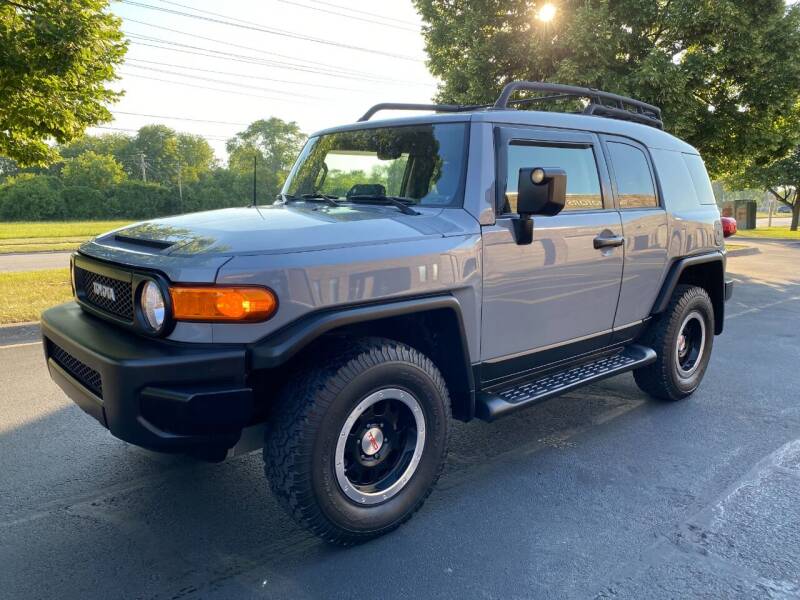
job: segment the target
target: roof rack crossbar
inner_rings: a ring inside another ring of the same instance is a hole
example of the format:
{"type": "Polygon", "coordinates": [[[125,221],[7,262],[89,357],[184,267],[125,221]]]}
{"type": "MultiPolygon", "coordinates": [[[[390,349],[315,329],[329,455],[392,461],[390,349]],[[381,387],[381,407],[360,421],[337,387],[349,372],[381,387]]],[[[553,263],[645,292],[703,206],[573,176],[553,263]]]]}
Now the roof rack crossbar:
{"type": "MultiPolygon", "coordinates": [[[[393,103],[379,103],[370,108],[364,115],[358,119],[358,123],[367,121],[378,112],[385,110],[429,110],[444,113],[452,113],[465,112],[473,110],[492,107],[494,104],[466,105],[442,104],[393,103]]],[[[575,97],[571,94],[560,94],[558,95],[509,100],[509,104],[525,104],[564,98],[575,97]]]]}
{"type": "Polygon", "coordinates": [[[358,122],[368,121],[373,115],[380,111],[387,110],[417,110],[424,111],[429,110],[444,113],[453,113],[469,111],[480,107],[472,105],[434,104],[396,103],[380,103],[371,107],[362,117],[358,119],[358,122]]]}

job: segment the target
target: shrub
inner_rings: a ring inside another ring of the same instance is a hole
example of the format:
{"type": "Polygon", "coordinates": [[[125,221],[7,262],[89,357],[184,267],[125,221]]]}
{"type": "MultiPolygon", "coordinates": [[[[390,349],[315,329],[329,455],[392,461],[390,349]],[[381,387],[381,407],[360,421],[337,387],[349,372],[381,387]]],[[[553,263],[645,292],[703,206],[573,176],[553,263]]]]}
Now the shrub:
{"type": "Polygon", "coordinates": [[[119,217],[135,219],[146,219],[173,214],[179,211],[178,204],[178,194],[176,190],[169,189],[157,184],[138,181],[126,181],[110,189],[108,198],[118,212],[119,217]]]}
{"type": "Polygon", "coordinates": [[[112,218],[118,216],[118,211],[116,203],[107,201],[106,196],[98,190],[84,186],[70,186],[63,189],[61,194],[64,213],[64,217],[68,220],[88,220],[104,218],[112,218]]]}
{"type": "Polygon", "coordinates": [[[24,177],[19,177],[0,187],[0,219],[8,221],[27,220],[56,220],[65,217],[64,209],[61,199],[61,182],[57,177],[42,175],[28,175],[24,177]]]}

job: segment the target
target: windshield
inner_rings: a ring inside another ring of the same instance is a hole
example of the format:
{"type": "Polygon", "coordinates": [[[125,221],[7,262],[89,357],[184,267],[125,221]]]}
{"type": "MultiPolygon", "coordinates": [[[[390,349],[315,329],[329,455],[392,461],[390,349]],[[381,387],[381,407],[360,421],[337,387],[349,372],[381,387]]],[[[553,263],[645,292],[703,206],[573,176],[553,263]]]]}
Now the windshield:
{"type": "Polygon", "coordinates": [[[467,127],[463,122],[366,129],[333,133],[311,138],[304,148],[281,192],[288,196],[300,197],[304,194],[322,194],[342,200],[357,197],[388,196],[424,206],[451,206],[459,203],[464,172],[467,127]]]}

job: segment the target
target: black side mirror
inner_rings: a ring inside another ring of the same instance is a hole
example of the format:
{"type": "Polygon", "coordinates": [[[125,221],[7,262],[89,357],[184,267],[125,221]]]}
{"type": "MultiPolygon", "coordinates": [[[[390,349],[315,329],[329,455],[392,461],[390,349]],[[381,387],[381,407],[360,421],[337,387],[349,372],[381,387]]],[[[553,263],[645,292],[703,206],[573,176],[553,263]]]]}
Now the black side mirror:
{"type": "Polygon", "coordinates": [[[550,216],[558,214],[564,207],[566,199],[566,172],[562,169],[551,167],[537,167],[535,168],[522,168],[519,172],[518,187],[517,212],[521,215],[532,215],[536,214],[550,216]]]}
{"type": "Polygon", "coordinates": [[[557,215],[564,207],[566,200],[566,172],[562,169],[552,167],[520,168],[518,181],[517,212],[521,218],[514,220],[515,236],[518,244],[528,244],[532,243],[533,227],[531,216],[535,214],[549,216],[557,215]]]}

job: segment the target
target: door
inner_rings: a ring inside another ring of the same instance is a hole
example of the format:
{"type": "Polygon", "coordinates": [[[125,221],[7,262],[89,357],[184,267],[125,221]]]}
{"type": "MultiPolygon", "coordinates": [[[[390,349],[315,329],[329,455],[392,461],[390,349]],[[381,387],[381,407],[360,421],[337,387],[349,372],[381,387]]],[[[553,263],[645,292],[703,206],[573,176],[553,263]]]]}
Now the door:
{"type": "Polygon", "coordinates": [[[497,217],[495,225],[483,227],[484,282],[481,343],[482,379],[488,381],[513,375],[605,346],[609,343],[619,297],[623,266],[622,230],[620,214],[613,205],[609,177],[598,138],[592,134],[511,128],[499,128],[496,132],[497,169],[497,217]],[[567,199],[565,207],[557,216],[533,216],[533,243],[519,246],[513,233],[518,175],[520,167],[559,167],[567,173],[567,199]]]}
{"type": "MultiPolygon", "coordinates": [[[[614,324],[616,339],[623,340],[634,334],[642,320],[649,315],[660,289],[667,263],[668,245],[668,222],[665,208],[659,198],[648,151],[642,146],[626,138],[603,136],[602,142],[609,163],[612,185],[617,207],[621,216],[623,233],[625,240],[625,263],[619,303],[614,324]]],[[[667,173],[671,180],[680,176],[676,173],[667,173]]]]}

